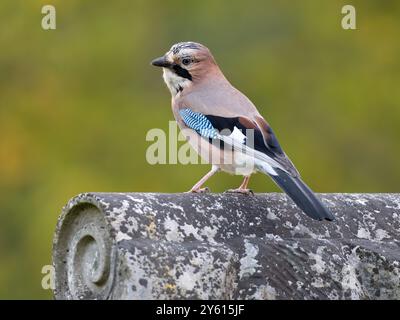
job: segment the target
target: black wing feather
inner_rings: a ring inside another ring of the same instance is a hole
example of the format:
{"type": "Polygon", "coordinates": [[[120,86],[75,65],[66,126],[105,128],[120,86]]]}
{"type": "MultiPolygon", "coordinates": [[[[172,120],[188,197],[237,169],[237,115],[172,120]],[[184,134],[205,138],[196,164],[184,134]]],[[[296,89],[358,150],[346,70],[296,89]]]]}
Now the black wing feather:
{"type": "MultiPolygon", "coordinates": [[[[235,117],[229,118],[219,116],[211,115],[205,115],[209,121],[210,121],[214,128],[221,132],[222,131],[227,129],[232,133],[235,127],[241,131],[244,136],[249,137],[247,129],[253,129],[254,139],[254,145],[249,145],[256,150],[263,153],[272,158],[276,160],[286,157],[272,129],[268,125],[268,135],[266,140],[262,133],[256,124],[253,124],[253,126],[247,126],[243,124],[243,120],[239,117],[235,117]]],[[[249,139],[245,140],[249,142],[249,139]]]]}

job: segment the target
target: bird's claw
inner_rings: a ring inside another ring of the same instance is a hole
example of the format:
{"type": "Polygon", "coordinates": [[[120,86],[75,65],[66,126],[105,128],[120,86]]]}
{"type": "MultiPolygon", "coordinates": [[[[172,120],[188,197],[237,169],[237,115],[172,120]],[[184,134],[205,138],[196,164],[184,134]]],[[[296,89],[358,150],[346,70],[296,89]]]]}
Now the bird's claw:
{"type": "Polygon", "coordinates": [[[188,193],[210,193],[210,189],[207,187],[204,188],[194,189],[189,190],[191,191],[185,192],[188,193]]]}
{"type": "Polygon", "coordinates": [[[230,189],[224,192],[227,193],[237,193],[247,195],[254,195],[254,192],[250,189],[243,189],[237,188],[239,189],[230,189]]]}

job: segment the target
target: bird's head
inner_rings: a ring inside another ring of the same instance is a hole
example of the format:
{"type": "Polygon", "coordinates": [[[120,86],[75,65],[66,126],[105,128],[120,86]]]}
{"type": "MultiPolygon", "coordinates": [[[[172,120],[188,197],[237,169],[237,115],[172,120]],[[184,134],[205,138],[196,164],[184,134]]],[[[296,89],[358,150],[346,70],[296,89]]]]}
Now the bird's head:
{"type": "Polygon", "coordinates": [[[179,42],[181,43],[174,44],[168,52],[163,56],[152,61],[151,65],[163,68],[163,77],[170,91],[173,96],[182,91],[186,88],[204,79],[208,75],[218,68],[212,55],[208,48],[201,44],[194,42],[179,42]]]}

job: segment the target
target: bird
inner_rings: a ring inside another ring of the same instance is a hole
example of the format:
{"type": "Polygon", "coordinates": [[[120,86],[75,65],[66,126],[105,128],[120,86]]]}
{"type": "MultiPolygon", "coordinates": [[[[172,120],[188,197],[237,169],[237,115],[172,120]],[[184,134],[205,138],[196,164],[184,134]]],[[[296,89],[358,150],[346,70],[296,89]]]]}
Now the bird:
{"type": "Polygon", "coordinates": [[[206,46],[197,42],[189,41],[176,43],[162,56],[151,61],[152,66],[161,67],[163,71],[163,78],[172,96],[172,112],[180,130],[197,153],[211,165],[211,170],[192,187],[189,192],[196,193],[202,193],[209,192],[208,188],[202,188],[206,181],[215,174],[220,171],[243,176],[243,181],[237,189],[227,190],[231,192],[249,195],[253,193],[248,187],[250,176],[258,171],[269,176],[293,201],[304,213],[313,219],[333,221],[334,217],[317,196],[302,180],[298,171],[292,162],[283,150],[272,128],[259,112],[250,99],[232,85],[224,75],[211,52],[206,46]]]}

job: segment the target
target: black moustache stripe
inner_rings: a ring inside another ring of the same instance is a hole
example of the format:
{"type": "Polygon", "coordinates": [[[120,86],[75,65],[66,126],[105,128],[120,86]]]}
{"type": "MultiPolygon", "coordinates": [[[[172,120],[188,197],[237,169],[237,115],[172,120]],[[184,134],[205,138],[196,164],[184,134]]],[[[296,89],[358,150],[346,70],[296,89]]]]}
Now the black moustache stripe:
{"type": "Polygon", "coordinates": [[[192,81],[192,77],[188,70],[187,70],[176,64],[175,63],[172,67],[172,68],[175,73],[176,74],[181,77],[189,80],[192,81]]]}

